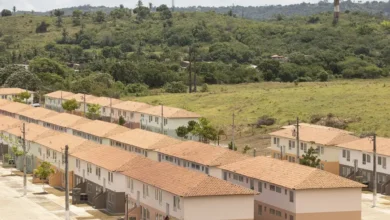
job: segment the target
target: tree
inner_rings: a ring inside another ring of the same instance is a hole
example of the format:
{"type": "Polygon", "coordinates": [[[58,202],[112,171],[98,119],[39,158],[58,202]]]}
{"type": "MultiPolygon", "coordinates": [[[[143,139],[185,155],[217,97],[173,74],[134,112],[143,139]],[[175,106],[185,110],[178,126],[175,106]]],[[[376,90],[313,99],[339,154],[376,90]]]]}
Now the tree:
{"type": "Polygon", "coordinates": [[[27,101],[31,96],[32,95],[28,92],[27,91],[23,92],[17,95],[13,100],[13,101],[22,103],[26,103],[27,105],[27,101]]]}
{"type": "Polygon", "coordinates": [[[100,112],[101,106],[98,104],[87,104],[88,110],[86,114],[86,117],[90,119],[93,119],[94,120],[99,118],[100,116],[100,112]]]}
{"type": "Polygon", "coordinates": [[[203,117],[199,119],[199,123],[197,123],[194,127],[193,131],[191,131],[192,134],[199,137],[199,141],[206,143],[210,142],[208,141],[213,141],[217,140],[218,133],[216,129],[210,124],[210,121],[203,117]]]}
{"type": "Polygon", "coordinates": [[[187,127],[185,126],[181,126],[179,127],[175,130],[178,137],[184,138],[187,139],[187,136],[189,132],[187,127]]]}
{"type": "Polygon", "coordinates": [[[38,25],[37,24],[36,33],[45,33],[47,32],[47,28],[51,25],[47,24],[45,23],[47,22],[43,21],[38,25]]]}
{"type": "Polygon", "coordinates": [[[57,22],[57,27],[61,27],[62,25],[62,16],[64,15],[64,11],[59,9],[55,9],[54,11],[54,15],[57,17],[57,21],[56,24],[57,22]]]}
{"type": "Polygon", "coordinates": [[[81,24],[81,20],[82,12],[81,10],[75,10],[74,12],[73,10],[72,17],[72,21],[74,26],[77,26],[81,24]]]}
{"type": "Polygon", "coordinates": [[[237,149],[236,144],[233,144],[233,142],[229,142],[228,147],[229,150],[237,151],[237,149]]]}
{"type": "Polygon", "coordinates": [[[163,4],[161,5],[160,6],[156,8],[156,11],[160,13],[160,16],[162,20],[167,20],[171,18],[172,18],[172,14],[168,7],[166,6],[168,5],[163,4]]]}
{"type": "Polygon", "coordinates": [[[93,21],[99,23],[101,23],[105,21],[106,17],[106,13],[104,13],[104,12],[100,10],[96,12],[94,18],[93,16],[93,21]]]}
{"type": "Polygon", "coordinates": [[[126,123],[126,122],[122,115],[119,117],[119,119],[118,124],[122,126],[126,123]]]}
{"type": "Polygon", "coordinates": [[[182,82],[169,82],[165,84],[164,87],[165,92],[170,93],[185,93],[187,90],[187,86],[182,82]]]}
{"type": "Polygon", "coordinates": [[[37,57],[30,61],[29,65],[29,69],[34,73],[53,73],[58,75],[62,77],[65,77],[65,68],[58,62],[54,60],[49,58],[37,57]]]}
{"type": "Polygon", "coordinates": [[[55,171],[52,167],[51,163],[49,162],[43,161],[38,168],[33,171],[34,176],[38,177],[41,181],[42,180],[43,191],[45,192],[44,189],[44,184],[47,179],[53,174],[55,173],[55,171]]]}
{"type": "Polygon", "coordinates": [[[67,111],[69,112],[73,112],[75,110],[79,108],[79,103],[74,99],[69,99],[71,100],[67,100],[62,103],[62,108],[67,111]]]}
{"type": "Polygon", "coordinates": [[[307,166],[314,167],[318,167],[320,165],[320,161],[322,160],[318,159],[318,158],[316,150],[315,150],[311,147],[310,147],[307,152],[306,154],[303,154],[303,158],[300,159],[300,164],[307,166]]]}
{"type": "Polygon", "coordinates": [[[1,11],[1,16],[4,17],[8,16],[12,16],[12,12],[10,10],[4,9],[1,11]]]}
{"type": "Polygon", "coordinates": [[[2,40],[6,45],[7,48],[9,48],[9,47],[13,42],[14,44],[14,36],[9,35],[5,35],[7,36],[4,36],[2,40]]]}
{"type": "Polygon", "coordinates": [[[16,10],[16,6],[13,6],[13,13],[15,16],[16,10]]]}
{"type": "Polygon", "coordinates": [[[28,90],[34,90],[32,91],[38,90],[41,84],[41,80],[34,74],[24,69],[21,69],[16,72],[12,73],[7,79],[4,84],[4,86],[9,87],[13,87],[24,88],[28,90]]]}

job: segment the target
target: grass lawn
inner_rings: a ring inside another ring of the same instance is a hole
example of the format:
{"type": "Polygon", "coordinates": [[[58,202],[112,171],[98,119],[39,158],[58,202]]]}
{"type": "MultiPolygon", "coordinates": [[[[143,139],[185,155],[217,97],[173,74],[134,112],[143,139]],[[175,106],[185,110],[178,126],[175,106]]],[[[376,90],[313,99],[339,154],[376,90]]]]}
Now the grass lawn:
{"type": "Polygon", "coordinates": [[[378,135],[390,137],[390,129],[389,125],[390,119],[390,79],[377,79],[375,80],[342,80],[330,82],[322,82],[300,83],[297,87],[292,83],[282,83],[268,82],[252,84],[232,85],[213,85],[208,87],[210,91],[206,93],[180,94],[165,94],[143,97],[126,97],[130,99],[155,104],[162,103],[166,105],[184,108],[198,113],[211,120],[215,126],[223,128],[228,134],[232,121],[232,114],[235,110],[238,129],[250,131],[248,124],[256,122],[259,117],[266,115],[277,119],[276,124],[270,128],[262,129],[256,129],[256,133],[265,133],[274,128],[287,124],[289,120],[294,120],[298,116],[304,121],[308,122],[313,114],[326,115],[330,113],[344,119],[351,119],[355,122],[348,124],[348,130],[359,133],[367,131],[376,131],[378,135]]]}

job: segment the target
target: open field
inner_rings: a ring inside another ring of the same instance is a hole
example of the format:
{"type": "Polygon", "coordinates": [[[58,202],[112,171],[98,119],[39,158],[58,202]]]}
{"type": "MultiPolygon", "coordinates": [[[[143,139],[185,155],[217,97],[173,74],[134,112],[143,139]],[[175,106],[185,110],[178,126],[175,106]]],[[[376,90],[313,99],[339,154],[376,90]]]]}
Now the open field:
{"type": "Polygon", "coordinates": [[[301,83],[297,86],[292,83],[282,83],[268,82],[252,84],[230,85],[213,85],[208,87],[211,92],[191,94],[164,94],[144,97],[128,98],[135,100],[156,104],[161,103],[194,111],[211,120],[215,126],[224,128],[226,132],[230,134],[229,128],[232,123],[232,112],[236,112],[236,124],[241,125],[237,128],[251,134],[251,128],[246,125],[256,122],[259,117],[266,115],[277,119],[276,124],[268,128],[255,129],[255,134],[264,134],[270,130],[285,124],[299,116],[302,121],[309,122],[312,115],[317,114],[326,115],[330,113],[344,119],[351,119],[352,123],[349,123],[347,129],[359,133],[371,131],[376,131],[378,135],[390,137],[390,88],[390,79],[379,79],[375,80],[344,80],[328,82],[301,83]]]}

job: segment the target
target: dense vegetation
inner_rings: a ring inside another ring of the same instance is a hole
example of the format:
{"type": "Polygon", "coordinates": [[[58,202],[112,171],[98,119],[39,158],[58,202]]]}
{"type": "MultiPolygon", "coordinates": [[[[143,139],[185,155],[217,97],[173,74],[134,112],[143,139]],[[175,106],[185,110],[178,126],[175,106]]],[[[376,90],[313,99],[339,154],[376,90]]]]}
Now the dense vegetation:
{"type": "Polygon", "coordinates": [[[120,6],[107,14],[102,11],[91,12],[73,11],[71,16],[66,16],[63,10],[53,10],[50,16],[40,16],[31,14],[6,16],[0,18],[0,66],[5,68],[0,71],[1,83],[10,86],[17,86],[44,91],[59,89],[103,95],[118,96],[128,93],[146,95],[149,88],[164,88],[166,92],[176,93],[185,91],[190,80],[194,90],[196,85],[208,88],[206,84],[231,84],[266,81],[298,82],[311,81],[327,81],[334,78],[375,78],[388,76],[390,61],[390,23],[383,14],[371,15],[365,12],[349,11],[343,12],[339,24],[332,23],[333,17],[331,11],[310,16],[297,16],[289,18],[278,16],[268,21],[258,21],[243,19],[230,12],[223,14],[212,12],[173,12],[165,5],[157,7],[144,6],[141,1],[133,10],[120,6]],[[289,58],[287,63],[270,59],[275,53],[289,58]],[[29,70],[9,65],[29,62],[29,70]]]}

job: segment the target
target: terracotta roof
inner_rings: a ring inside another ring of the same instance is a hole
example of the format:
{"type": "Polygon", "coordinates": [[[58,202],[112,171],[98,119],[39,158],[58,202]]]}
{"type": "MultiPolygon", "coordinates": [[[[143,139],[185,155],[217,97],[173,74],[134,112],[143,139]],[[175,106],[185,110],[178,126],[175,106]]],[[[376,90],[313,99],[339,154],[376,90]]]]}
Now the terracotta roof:
{"type": "Polygon", "coordinates": [[[75,153],[72,156],[93,164],[111,171],[115,171],[130,161],[135,160],[138,158],[143,158],[142,156],[125,151],[118,148],[108,146],[100,145],[98,149],[89,150],[75,153]]]}
{"type": "MultiPolygon", "coordinates": [[[[90,100],[89,101],[88,97],[86,103],[91,104],[98,104],[103,107],[106,106],[110,106],[110,98],[104,97],[97,97],[95,98],[94,98],[90,100]]],[[[111,101],[111,105],[117,104],[122,102],[121,100],[112,98],[111,101]]]]}
{"type": "Polygon", "coordinates": [[[221,169],[226,170],[252,178],[271,183],[284,187],[297,190],[310,189],[344,188],[360,188],[365,186],[362,184],[339,176],[322,170],[289,162],[288,161],[260,156],[226,165],[221,167],[221,169]]]}
{"type": "MultiPolygon", "coordinates": [[[[199,114],[182,109],[172,107],[164,106],[163,108],[163,112],[164,118],[197,118],[201,117],[199,114]]],[[[161,106],[156,106],[152,107],[140,110],[139,112],[145,114],[157,116],[161,116],[161,106]]]]}
{"type": "Polygon", "coordinates": [[[63,127],[72,127],[72,126],[81,124],[86,123],[91,121],[91,120],[75,115],[67,113],[59,113],[57,115],[42,119],[40,119],[41,121],[55,125],[63,127]]]}
{"type": "Polygon", "coordinates": [[[190,170],[183,167],[176,166],[165,162],[158,162],[145,158],[138,158],[127,163],[118,170],[124,175],[161,189],[183,197],[215,196],[234,195],[254,195],[255,192],[247,188],[242,187],[217,178],[206,175],[199,172],[190,170]]]}
{"type": "MultiPolygon", "coordinates": [[[[324,126],[301,123],[299,129],[300,140],[306,142],[313,142],[324,145],[333,146],[338,144],[356,140],[359,139],[358,137],[351,135],[353,133],[343,130],[324,126]]],[[[271,136],[275,136],[293,139],[297,138],[293,135],[295,128],[293,124],[288,126],[282,126],[283,129],[270,133],[271,136]]]]}
{"type": "Polygon", "coordinates": [[[86,123],[81,124],[77,124],[71,127],[72,129],[86,133],[96,136],[101,137],[108,137],[110,136],[128,131],[129,129],[123,126],[121,126],[117,124],[106,122],[98,120],[94,120],[86,123]]]}
{"type": "Polygon", "coordinates": [[[11,113],[18,113],[24,111],[28,109],[35,108],[29,105],[17,102],[11,102],[8,104],[0,106],[0,110],[2,110],[11,113]]]}
{"type": "Polygon", "coordinates": [[[39,107],[35,107],[18,113],[18,115],[24,116],[30,118],[37,120],[44,118],[50,117],[53,116],[60,114],[56,112],[48,109],[39,107]]]}
{"type": "MultiPolygon", "coordinates": [[[[373,143],[371,139],[367,137],[366,138],[362,138],[357,140],[345,143],[340,144],[337,146],[345,148],[350,149],[367,152],[373,152],[373,143]]],[[[389,156],[390,156],[390,138],[376,137],[377,153],[382,155],[389,156]]]]}
{"type": "MultiPolygon", "coordinates": [[[[25,89],[15,88],[0,88],[0,95],[6,95],[19,94],[26,91],[25,89]]],[[[29,93],[33,93],[32,91],[28,91],[29,93]]]]}
{"type": "Polygon", "coordinates": [[[0,131],[4,131],[10,129],[18,126],[23,123],[21,121],[11,117],[0,115],[0,131]]]}
{"type": "Polygon", "coordinates": [[[220,147],[193,141],[186,141],[178,144],[167,147],[161,149],[157,149],[158,152],[169,155],[186,160],[209,166],[219,166],[243,160],[248,158],[248,156],[225,148],[220,147]]]}
{"type": "Polygon", "coordinates": [[[66,97],[70,96],[75,95],[75,94],[71,92],[58,90],[59,91],[57,91],[43,95],[46,97],[54,98],[59,99],[60,99],[62,95],[63,100],[66,97]]]}
{"type": "Polygon", "coordinates": [[[13,102],[5,99],[0,99],[0,106],[6,105],[11,103],[13,102]]]}
{"type": "MultiPolygon", "coordinates": [[[[25,136],[26,140],[31,141],[38,139],[47,137],[58,134],[59,133],[55,131],[38,125],[33,123],[25,123],[25,132],[26,130],[25,136]]],[[[16,127],[6,130],[6,132],[12,134],[16,136],[22,136],[22,123],[16,127]]]]}
{"type": "MultiPolygon", "coordinates": [[[[69,100],[74,99],[78,102],[83,102],[84,100],[84,94],[80,93],[79,93],[65,97],[62,98],[65,100],[69,100]]],[[[85,94],[85,96],[86,102],[90,101],[96,98],[98,98],[98,97],[91,95],[85,94]]]]}
{"type": "Polygon", "coordinates": [[[141,110],[152,107],[151,105],[145,103],[129,101],[126,101],[119,103],[112,106],[112,108],[126,111],[135,112],[139,112],[141,110]]]}
{"type": "Polygon", "coordinates": [[[85,139],[65,133],[56,133],[58,134],[47,137],[38,139],[37,138],[34,142],[51,149],[60,152],[64,150],[66,145],[68,145],[69,149],[69,154],[71,154],[87,150],[94,148],[100,147],[101,145],[94,143],[96,142],[89,141],[85,139]]]}
{"type": "Polygon", "coordinates": [[[115,134],[111,136],[108,137],[109,139],[137,147],[145,149],[153,149],[162,148],[176,144],[182,141],[165,135],[164,135],[144,130],[140,129],[133,129],[119,134],[115,134]]]}

